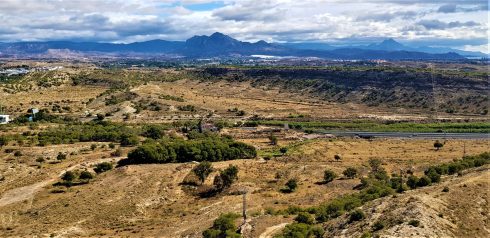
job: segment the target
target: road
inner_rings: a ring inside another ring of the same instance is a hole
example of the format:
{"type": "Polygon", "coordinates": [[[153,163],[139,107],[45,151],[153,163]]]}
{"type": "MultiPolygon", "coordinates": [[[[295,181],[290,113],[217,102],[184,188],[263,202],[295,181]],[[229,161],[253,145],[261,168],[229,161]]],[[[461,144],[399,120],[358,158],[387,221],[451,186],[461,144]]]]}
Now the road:
{"type": "Polygon", "coordinates": [[[396,138],[433,139],[490,139],[490,134],[484,133],[423,133],[401,132],[364,132],[348,131],[350,132],[342,131],[326,131],[322,133],[331,134],[337,136],[352,137],[357,136],[363,138],[396,138]]]}

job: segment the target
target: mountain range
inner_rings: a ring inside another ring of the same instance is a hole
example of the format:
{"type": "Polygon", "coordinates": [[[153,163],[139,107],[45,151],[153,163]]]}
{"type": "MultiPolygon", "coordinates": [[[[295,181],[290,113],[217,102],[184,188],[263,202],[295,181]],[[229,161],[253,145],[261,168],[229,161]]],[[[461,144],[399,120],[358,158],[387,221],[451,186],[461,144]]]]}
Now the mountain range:
{"type": "Polygon", "coordinates": [[[423,47],[415,48],[403,45],[392,39],[387,39],[380,43],[363,46],[349,46],[337,47],[319,43],[300,43],[276,44],[263,41],[253,42],[243,42],[221,33],[217,32],[209,36],[195,36],[185,41],[176,41],[156,40],[126,44],[86,42],[55,41],[41,42],[26,42],[0,43],[0,57],[19,56],[42,55],[47,53],[51,50],[66,50],[81,53],[98,53],[151,55],[173,55],[190,58],[225,57],[246,57],[254,55],[307,57],[315,57],[327,59],[353,60],[357,59],[362,60],[382,59],[389,60],[428,60],[432,59],[447,60],[463,59],[467,56],[486,57],[486,55],[478,52],[459,51],[455,49],[423,47]]]}

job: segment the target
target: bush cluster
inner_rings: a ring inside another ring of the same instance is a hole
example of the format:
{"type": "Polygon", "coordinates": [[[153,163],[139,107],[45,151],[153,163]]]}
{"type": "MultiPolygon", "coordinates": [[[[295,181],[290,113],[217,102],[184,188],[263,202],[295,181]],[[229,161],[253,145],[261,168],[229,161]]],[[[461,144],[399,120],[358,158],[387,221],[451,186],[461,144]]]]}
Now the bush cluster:
{"type": "Polygon", "coordinates": [[[139,141],[136,132],[132,129],[123,125],[102,121],[92,122],[81,124],[74,124],[61,127],[52,128],[46,131],[40,132],[38,134],[39,145],[56,144],[63,144],[79,142],[118,142],[125,146],[136,145],[139,141]]]}
{"type": "MultiPolygon", "coordinates": [[[[371,171],[367,177],[361,179],[361,192],[342,196],[322,204],[317,207],[312,207],[305,209],[291,207],[284,211],[268,211],[269,214],[301,214],[296,219],[297,223],[288,225],[278,237],[299,237],[294,234],[301,234],[301,237],[314,237],[309,229],[313,227],[311,224],[307,224],[303,221],[310,221],[303,212],[306,211],[315,215],[315,221],[321,223],[340,216],[349,211],[349,222],[355,222],[365,218],[365,214],[360,210],[353,210],[367,202],[399,192],[405,191],[407,186],[413,189],[439,182],[441,175],[458,173],[465,169],[482,166],[490,163],[490,153],[487,152],[482,154],[474,156],[467,156],[460,160],[440,165],[430,167],[425,171],[425,175],[419,178],[413,175],[409,176],[405,184],[401,177],[395,175],[390,177],[381,165],[381,161],[377,160],[370,160],[371,171]]],[[[372,230],[377,231],[382,229],[386,226],[383,222],[379,221],[373,225],[372,230]]],[[[418,226],[418,223],[411,221],[409,225],[418,226]]],[[[450,191],[446,187],[444,191],[450,191]]],[[[329,172],[327,178],[331,177],[329,172]]]]}
{"type": "Polygon", "coordinates": [[[165,139],[158,141],[154,141],[143,144],[132,151],[128,154],[128,159],[120,161],[120,165],[133,164],[164,163],[200,161],[211,161],[209,162],[254,158],[257,154],[254,147],[240,142],[238,142],[226,137],[220,137],[216,135],[207,135],[206,137],[187,140],[179,139],[165,139]]]}
{"type": "Polygon", "coordinates": [[[242,237],[237,232],[237,228],[235,224],[235,220],[240,217],[238,214],[232,213],[225,213],[227,214],[222,214],[213,222],[213,226],[210,228],[204,231],[202,234],[204,238],[237,238],[242,237]]]}

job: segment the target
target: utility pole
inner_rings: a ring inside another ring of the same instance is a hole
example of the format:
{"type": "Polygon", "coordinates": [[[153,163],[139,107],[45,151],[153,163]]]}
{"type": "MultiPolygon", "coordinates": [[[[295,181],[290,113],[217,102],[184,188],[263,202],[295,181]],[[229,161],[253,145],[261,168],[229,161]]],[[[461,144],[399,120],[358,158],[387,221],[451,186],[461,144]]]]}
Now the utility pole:
{"type": "Polygon", "coordinates": [[[242,212],[243,218],[243,222],[245,225],[247,217],[246,212],[246,208],[247,204],[246,203],[246,199],[247,191],[244,191],[243,196],[243,208],[242,212]]]}

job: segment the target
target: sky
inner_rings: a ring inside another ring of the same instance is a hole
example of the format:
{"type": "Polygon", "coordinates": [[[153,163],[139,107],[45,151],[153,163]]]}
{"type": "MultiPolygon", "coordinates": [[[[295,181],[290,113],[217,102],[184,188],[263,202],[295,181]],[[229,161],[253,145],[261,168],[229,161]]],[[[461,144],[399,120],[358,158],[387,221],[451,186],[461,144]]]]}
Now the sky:
{"type": "Polygon", "coordinates": [[[221,32],[243,41],[252,41],[265,40],[269,42],[322,42],[335,45],[354,44],[368,44],[390,38],[414,46],[436,46],[488,52],[489,13],[487,0],[309,0],[225,0],[221,1],[205,0],[0,0],[0,42],[65,40],[127,43],[157,39],[172,40],[185,40],[195,35],[209,35],[215,32],[221,32]]]}

